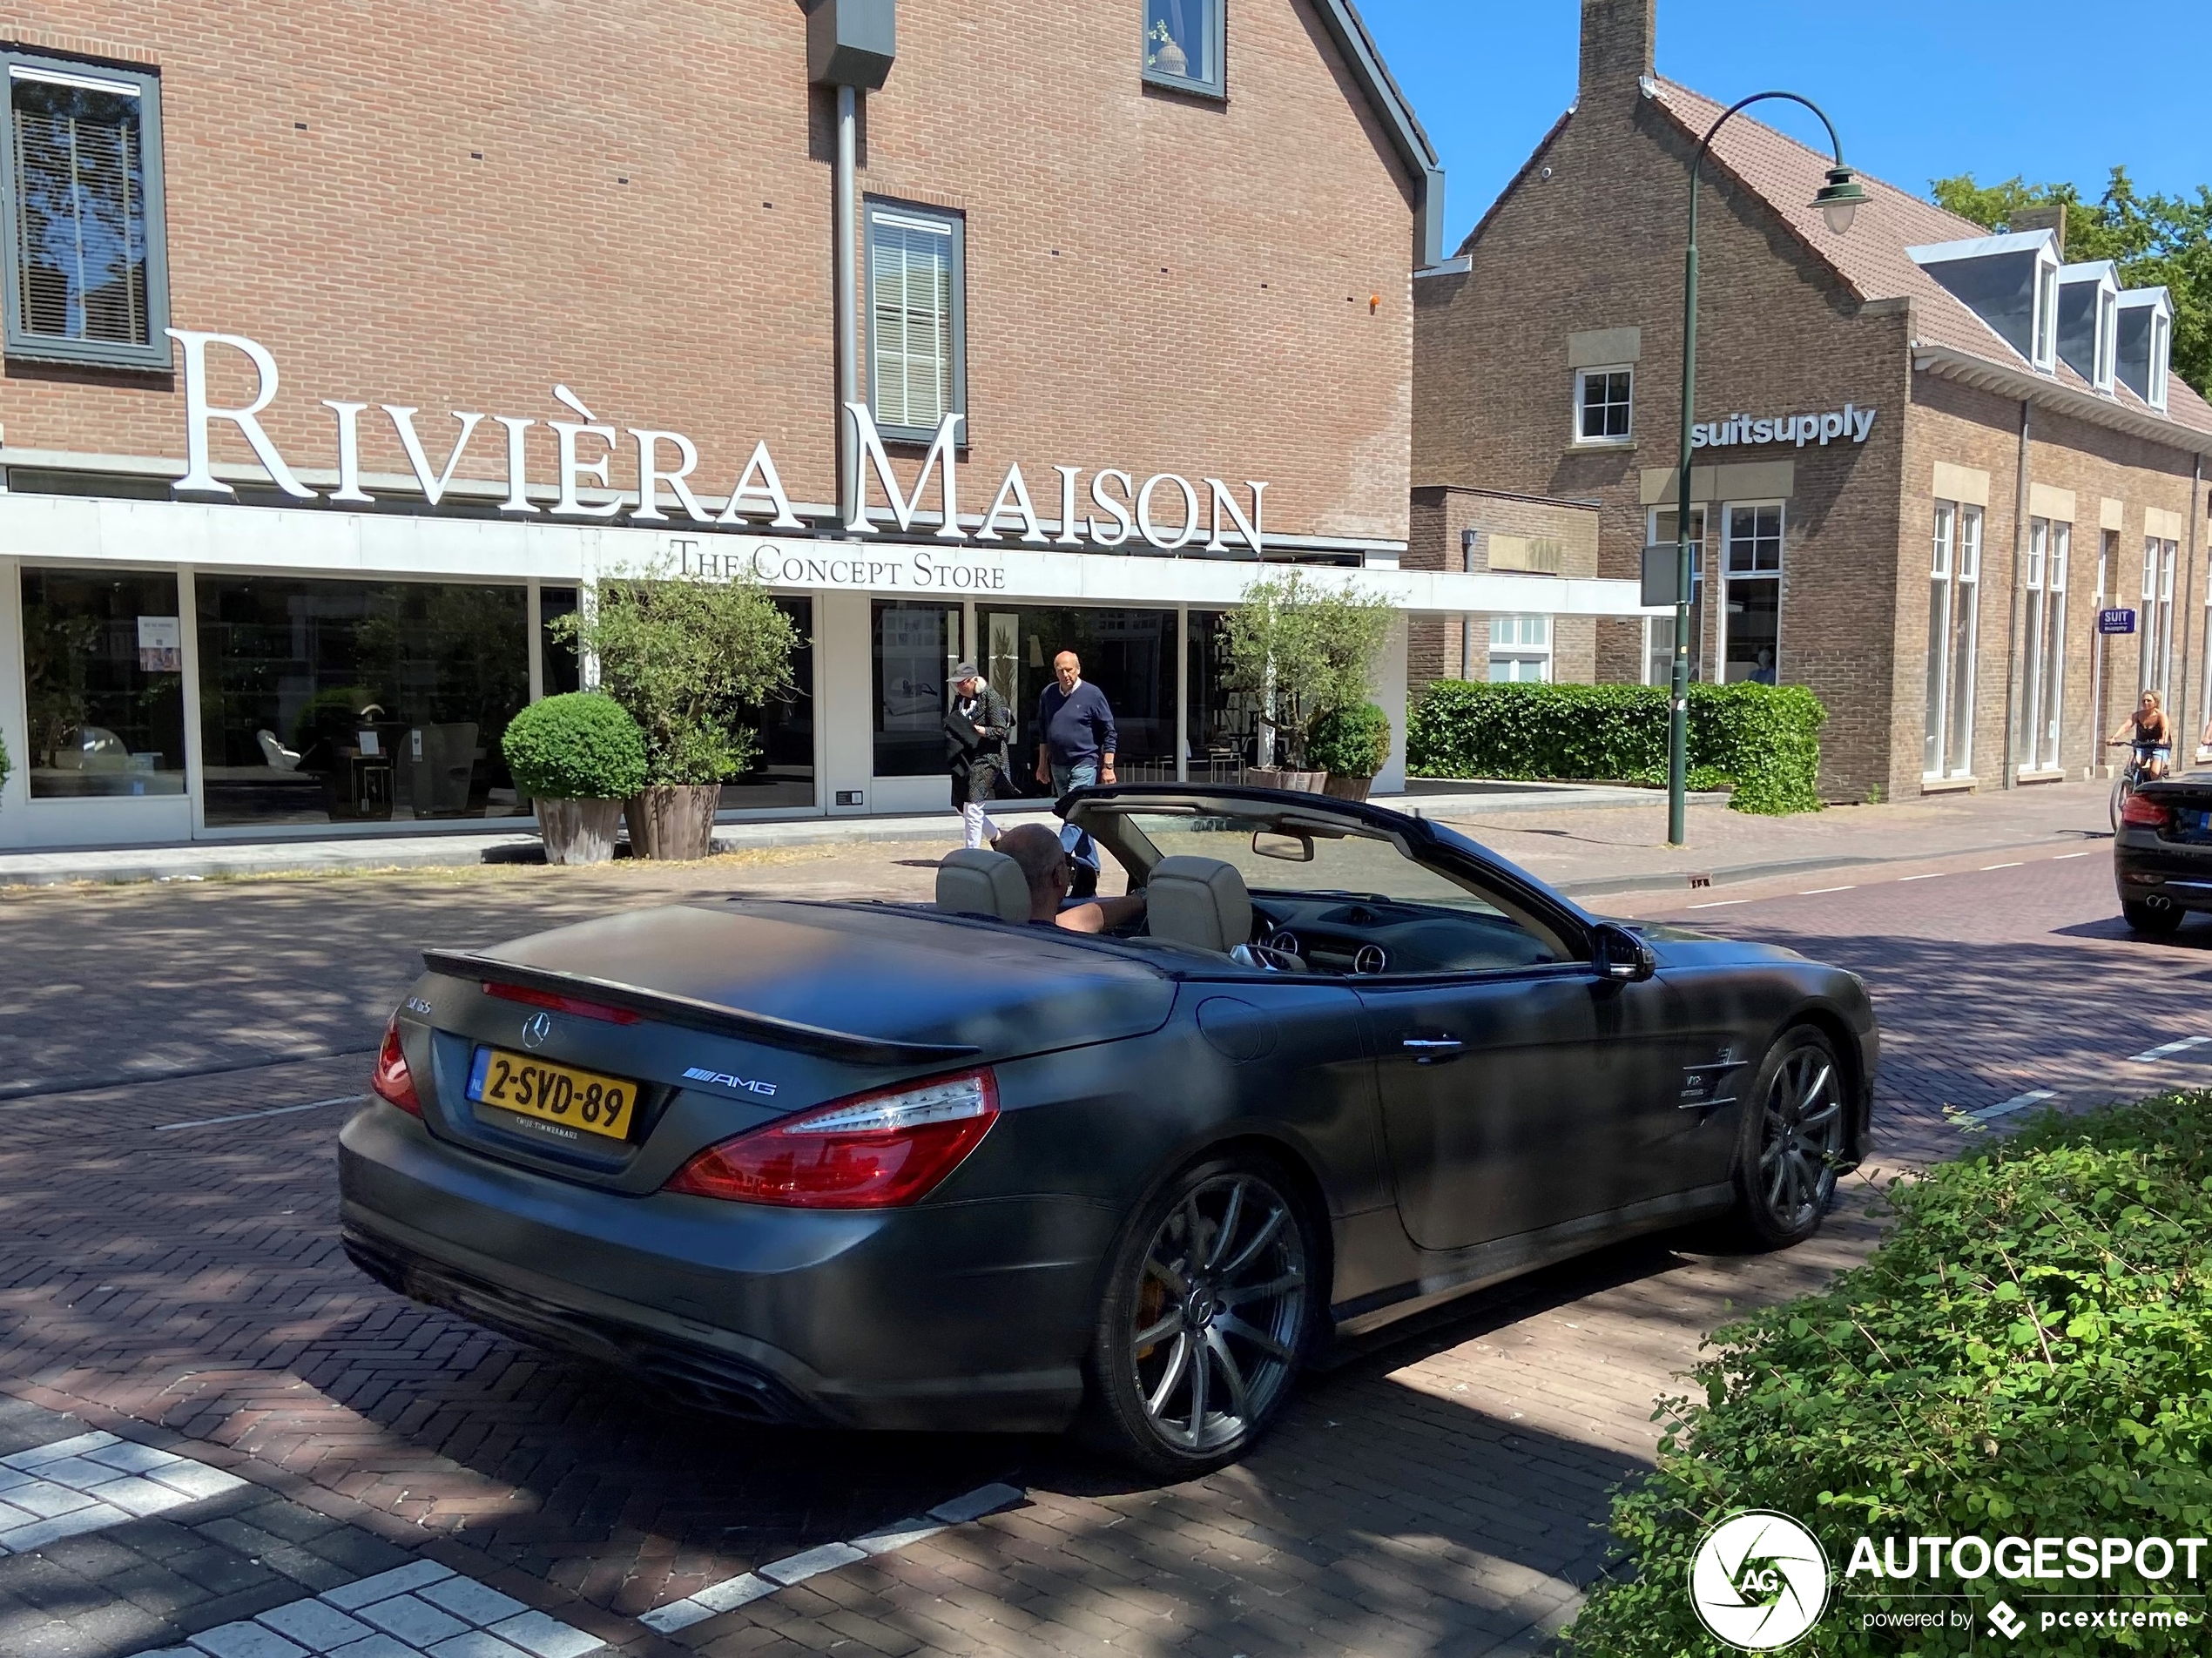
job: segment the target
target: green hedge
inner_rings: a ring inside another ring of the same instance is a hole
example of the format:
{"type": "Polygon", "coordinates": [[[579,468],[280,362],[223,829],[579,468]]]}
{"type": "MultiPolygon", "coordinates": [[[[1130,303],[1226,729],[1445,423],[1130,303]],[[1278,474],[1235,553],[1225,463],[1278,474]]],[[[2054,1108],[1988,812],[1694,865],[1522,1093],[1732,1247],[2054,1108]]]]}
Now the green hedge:
{"type": "MultiPolygon", "coordinates": [[[[1486,684],[1440,679],[1428,687],[1407,720],[1408,768],[1414,776],[1629,782],[1656,785],[1666,782],[1668,692],[1665,688],[1620,684],[1486,684]]],[[[1692,788],[1732,786],[1731,805],[1741,812],[1776,814],[1819,810],[1817,731],[1827,715],[1818,701],[1804,688],[1742,683],[1689,686],[1689,758],[1692,788]]]]}
{"type": "Polygon", "coordinates": [[[611,697],[597,692],[575,692],[550,697],[521,709],[506,728],[502,748],[519,794],[534,799],[626,799],[644,788],[647,769],[645,742],[637,721],[611,697]]]}
{"type": "MultiPolygon", "coordinates": [[[[2212,1531],[2212,1091],[2199,1089],[2071,1118],[2049,1112],[2015,1137],[1889,1190],[1894,1224],[1871,1258],[1820,1293],[1778,1305],[1715,1333],[1712,1356],[1693,1373],[1703,1399],[1666,1400],[1657,1469],[1615,1493],[1610,1528],[1628,1553],[1627,1572],[1601,1582],[1569,1631],[1571,1651],[1595,1658],[1682,1658],[1716,1651],[1687,1601],[1685,1573],[1702,1533],[1730,1511],[1756,1507],[1792,1515],[1818,1534],[1836,1574],[1828,1612],[1794,1655],[1986,1652],[1999,1645],[1982,1628],[1867,1632],[1854,1615],[1884,1601],[1839,1601],[1858,1537],[1942,1538],[2203,1537],[2212,1531]]],[[[2121,1604],[2202,1612],[2202,1580],[2188,1581],[2179,1549],[2171,1577],[2145,1581],[2123,1567],[2107,1580],[1957,1580],[1946,1550],[1941,1580],[1849,1580],[1851,1592],[1967,1593],[1966,1602],[1889,1601],[1897,1610],[1966,1605],[1976,1626],[2000,1596],[2034,1623],[2041,1592],[2095,1596],[2048,1603],[2067,1607],[2121,1604]]],[[[2034,1653],[2202,1652],[2208,1636],[2197,1628],[2039,1631],[2034,1653]]]]}
{"type": "Polygon", "coordinates": [[[1332,711],[1316,719],[1305,751],[1308,766],[1343,778],[1373,778],[1387,764],[1391,744],[1391,725],[1386,712],[1378,705],[1369,702],[1359,706],[1332,711]]]}

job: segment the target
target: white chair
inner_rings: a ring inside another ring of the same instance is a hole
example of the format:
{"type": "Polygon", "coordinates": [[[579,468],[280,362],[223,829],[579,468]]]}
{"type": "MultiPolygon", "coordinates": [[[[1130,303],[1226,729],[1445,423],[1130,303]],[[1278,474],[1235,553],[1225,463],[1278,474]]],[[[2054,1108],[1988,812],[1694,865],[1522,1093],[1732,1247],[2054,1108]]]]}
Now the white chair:
{"type": "Polygon", "coordinates": [[[302,755],[284,746],[271,730],[262,729],[256,731],[256,738],[266,762],[272,769],[282,772],[296,772],[301,762],[302,755]]]}

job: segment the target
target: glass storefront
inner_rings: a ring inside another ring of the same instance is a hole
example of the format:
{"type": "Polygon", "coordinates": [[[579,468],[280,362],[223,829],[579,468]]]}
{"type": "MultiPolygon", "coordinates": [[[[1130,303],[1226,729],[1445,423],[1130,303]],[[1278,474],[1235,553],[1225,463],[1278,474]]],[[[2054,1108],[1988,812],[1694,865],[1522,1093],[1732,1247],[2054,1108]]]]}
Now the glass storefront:
{"type": "Polygon", "coordinates": [[[873,775],[883,778],[929,776],[945,772],[944,702],[952,670],[959,662],[961,613],[959,606],[878,600],[873,603],[873,775]]]}
{"type": "Polygon", "coordinates": [[[749,720],[758,733],[759,753],[748,772],[725,785],[718,799],[721,811],[809,807],[815,805],[814,644],[812,599],[801,596],[777,596],[772,601],[792,622],[799,641],[791,657],[792,688],[768,704],[749,720]]]}
{"type": "Polygon", "coordinates": [[[1257,695],[1231,690],[1227,634],[1223,612],[1194,610],[1188,613],[1188,726],[1189,775],[1191,781],[1234,783],[1242,780],[1243,768],[1254,761],[1260,710],[1257,695]]]}
{"type": "Polygon", "coordinates": [[[20,572],[30,793],[34,799],[181,795],[185,792],[181,625],[176,577],[168,573],[88,571],[27,568],[20,572]]]}
{"type": "Polygon", "coordinates": [[[1053,660],[1062,650],[1074,650],[1081,661],[1083,677],[1103,689],[1114,712],[1118,740],[1117,774],[1123,781],[1171,780],[1175,778],[1176,614],[1173,610],[1072,607],[1000,609],[978,605],[977,621],[984,671],[1007,700],[1016,721],[1011,771],[1017,784],[1034,779],[1039,698],[1053,679],[1053,660]]]}
{"type": "Polygon", "coordinates": [[[517,799],[499,746],[508,720],[529,698],[527,602],[523,587],[404,582],[381,583],[202,575],[196,584],[206,823],[227,826],[526,816],[529,805],[517,799]]]}

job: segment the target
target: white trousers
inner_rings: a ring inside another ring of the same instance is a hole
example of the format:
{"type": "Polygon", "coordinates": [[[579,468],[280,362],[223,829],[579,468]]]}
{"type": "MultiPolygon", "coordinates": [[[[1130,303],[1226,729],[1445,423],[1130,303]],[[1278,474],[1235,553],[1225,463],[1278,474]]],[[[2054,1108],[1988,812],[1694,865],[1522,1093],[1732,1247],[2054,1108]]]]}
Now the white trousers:
{"type": "Polygon", "coordinates": [[[988,815],[983,804],[971,801],[963,805],[961,811],[964,831],[964,847],[970,849],[983,847],[997,839],[1001,832],[997,825],[988,815]]]}

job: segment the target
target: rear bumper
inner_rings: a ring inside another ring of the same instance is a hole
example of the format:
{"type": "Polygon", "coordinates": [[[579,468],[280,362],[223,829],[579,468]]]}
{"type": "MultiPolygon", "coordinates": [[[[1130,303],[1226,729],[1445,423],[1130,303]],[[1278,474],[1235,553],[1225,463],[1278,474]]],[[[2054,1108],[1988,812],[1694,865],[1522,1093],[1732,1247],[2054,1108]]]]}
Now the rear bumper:
{"type": "Polygon", "coordinates": [[[2212,911],[2212,847],[2166,843],[2151,829],[2123,826],[2114,845],[2114,876],[2118,894],[2124,902],[2141,902],[2161,898],[2187,911],[2212,911]]]}
{"type": "Polygon", "coordinates": [[[1080,1403],[1097,1269],[1117,1218],[1103,1206],[1056,1198],[1011,1199],[866,1213],[789,1210],[678,1196],[624,1196],[551,1178],[458,1149],[434,1138],[418,1120],[379,1104],[357,1114],[341,1134],[341,1230],[349,1257],[380,1283],[527,1343],[610,1365],[681,1400],[760,1420],[863,1428],[1049,1432],[1066,1426],[1080,1403]]]}

